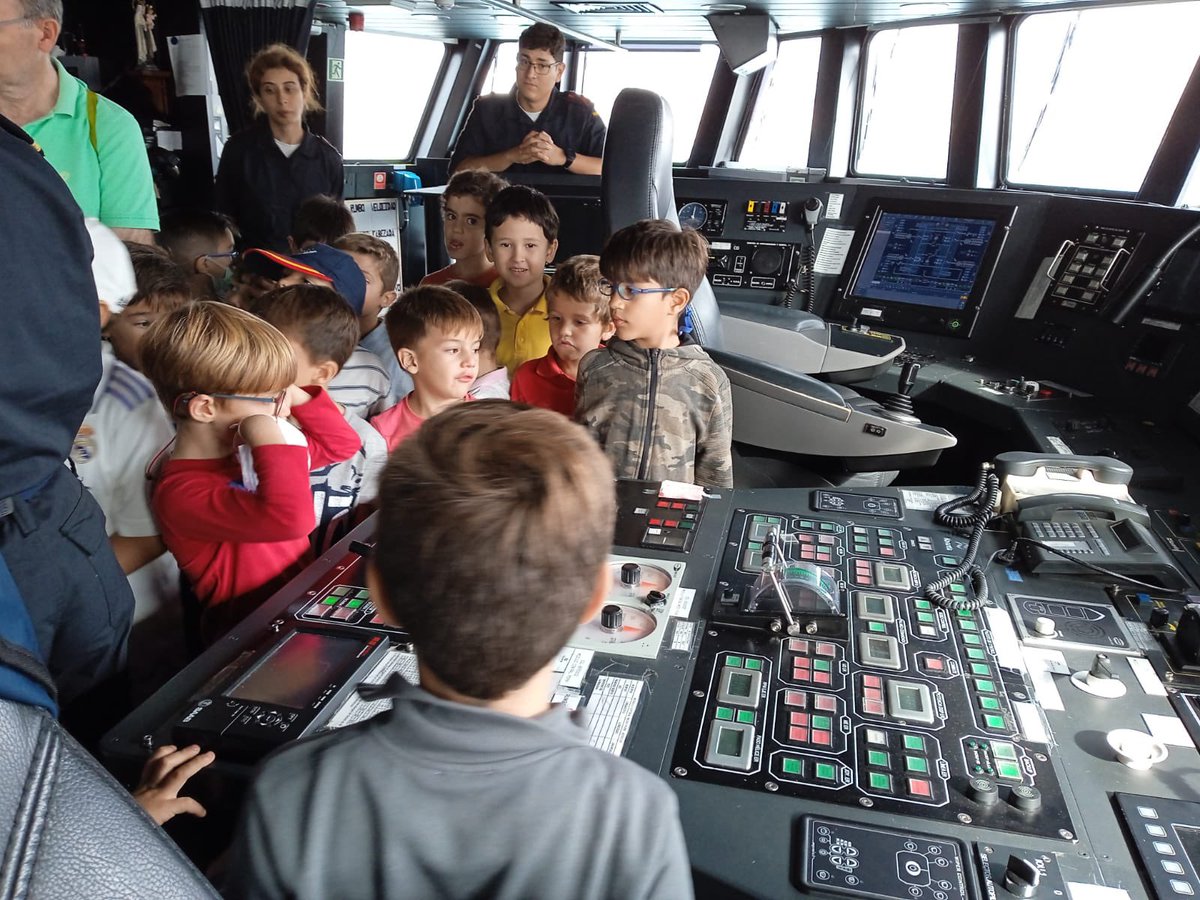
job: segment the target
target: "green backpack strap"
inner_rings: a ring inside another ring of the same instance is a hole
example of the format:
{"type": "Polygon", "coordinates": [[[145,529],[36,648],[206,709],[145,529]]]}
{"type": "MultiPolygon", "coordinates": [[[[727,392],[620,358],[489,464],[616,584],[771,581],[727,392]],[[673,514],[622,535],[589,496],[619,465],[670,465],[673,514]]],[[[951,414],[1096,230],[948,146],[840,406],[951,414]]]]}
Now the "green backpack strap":
{"type": "Polygon", "coordinates": [[[87,116],[89,128],[89,139],[94,151],[98,154],[97,123],[98,94],[89,89],[87,92],[86,104],[87,102],[87,116]]]}

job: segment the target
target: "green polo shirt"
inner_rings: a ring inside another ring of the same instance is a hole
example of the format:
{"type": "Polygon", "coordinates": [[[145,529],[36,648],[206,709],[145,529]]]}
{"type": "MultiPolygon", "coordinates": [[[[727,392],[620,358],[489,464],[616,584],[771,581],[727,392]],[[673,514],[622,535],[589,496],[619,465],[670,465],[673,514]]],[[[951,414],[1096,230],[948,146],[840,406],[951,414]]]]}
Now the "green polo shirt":
{"type": "Polygon", "coordinates": [[[98,97],[96,112],[96,148],[91,144],[87,108],[87,88],[84,82],[72,76],[55,60],[59,83],[58,99],[50,115],[23,126],[41,147],[47,160],[65,181],[85,216],[96,218],[110,227],[158,230],[159,223],[155,191],[145,144],[140,127],[128,111],[104,97],[98,97]]]}

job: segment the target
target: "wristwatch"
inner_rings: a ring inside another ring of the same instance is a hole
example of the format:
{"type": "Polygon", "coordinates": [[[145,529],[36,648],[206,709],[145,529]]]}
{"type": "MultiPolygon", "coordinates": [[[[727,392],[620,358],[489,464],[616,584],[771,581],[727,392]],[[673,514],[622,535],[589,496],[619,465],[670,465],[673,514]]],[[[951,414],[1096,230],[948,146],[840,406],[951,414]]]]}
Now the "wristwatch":
{"type": "Polygon", "coordinates": [[[575,161],[578,153],[573,149],[567,148],[563,148],[564,155],[565,159],[561,166],[563,169],[569,169],[575,161]]]}

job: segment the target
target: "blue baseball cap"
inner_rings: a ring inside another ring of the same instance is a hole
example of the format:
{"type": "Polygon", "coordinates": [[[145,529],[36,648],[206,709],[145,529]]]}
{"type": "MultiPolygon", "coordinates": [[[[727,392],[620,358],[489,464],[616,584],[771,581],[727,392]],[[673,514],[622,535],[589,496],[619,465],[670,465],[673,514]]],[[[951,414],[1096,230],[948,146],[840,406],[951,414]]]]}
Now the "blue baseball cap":
{"type": "Polygon", "coordinates": [[[243,258],[250,264],[255,254],[274,264],[277,278],[279,268],[287,269],[328,282],[337,293],[341,295],[357,316],[361,315],[364,307],[366,287],[365,279],[353,256],[324,244],[316,244],[291,256],[287,256],[259,248],[247,250],[243,258]]]}

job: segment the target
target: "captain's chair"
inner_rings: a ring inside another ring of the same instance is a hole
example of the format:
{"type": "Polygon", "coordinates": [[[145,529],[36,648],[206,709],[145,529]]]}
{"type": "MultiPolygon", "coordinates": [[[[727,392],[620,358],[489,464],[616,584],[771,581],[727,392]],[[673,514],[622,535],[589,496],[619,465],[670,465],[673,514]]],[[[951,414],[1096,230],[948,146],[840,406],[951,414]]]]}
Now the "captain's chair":
{"type": "MultiPolygon", "coordinates": [[[[740,320],[752,322],[759,347],[725,347],[721,312],[707,278],[692,299],[693,335],[725,371],[730,381],[734,408],[734,441],[750,447],[832,463],[847,473],[873,473],[868,478],[853,478],[858,483],[887,483],[900,468],[932,465],[943,450],[955,445],[957,439],[942,429],[925,425],[908,413],[890,410],[844,386],[825,383],[778,362],[790,358],[788,344],[801,332],[824,326],[818,316],[765,306],[757,311],[743,304],[729,311],[740,320]]],[[[678,224],[671,163],[672,117],[665,99],[650,91],[628,87],[619,94],[611,115],[603,159],[601,197],[607,234],[645,218],[663,218],[678,224]]],[[[847,484],[850,476],[832,479],[847,484]]]]}

